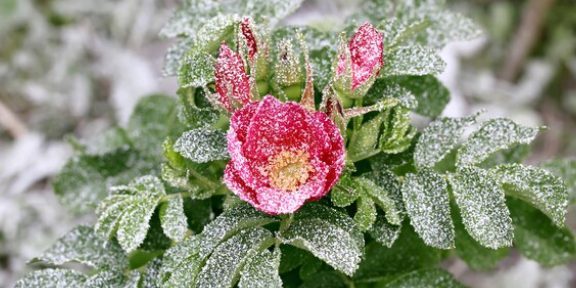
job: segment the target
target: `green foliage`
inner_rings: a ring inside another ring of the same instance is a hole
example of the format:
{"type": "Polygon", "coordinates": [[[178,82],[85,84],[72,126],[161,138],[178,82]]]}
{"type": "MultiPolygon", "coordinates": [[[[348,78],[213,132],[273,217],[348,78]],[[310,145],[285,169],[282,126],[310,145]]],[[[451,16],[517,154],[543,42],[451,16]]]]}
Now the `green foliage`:
{"type": "Polygon", "coordinates": [[[563,180],[568,189],[568,197],[570,204],[573,204],[576,199],[576,160],[572,159],[557,159],[559,160],[554,160],[543,163],[542,168],[547,170],[563,180]]]}
{"type": "Polygon", "coordinates": [[[464,288],[465,286],[457,282],[450,273],[447,272],[440,269],[425,269],[423,270],[419,270],[403,275],[397,279],[385,285],[384,287],[395,288],[423,287],[430,288],[438,287],[455,288],[464,288]]]}
{"type": "Polygon", "coordinates": [[[184,157],[189,159],[197,163],[203,163],[211,161],[227,159],[228,157],[228,153],[226,147],[226,136],[224,132],[220,131],[199,128],[183,133],[174,145],[174,149],[184,157]]]}

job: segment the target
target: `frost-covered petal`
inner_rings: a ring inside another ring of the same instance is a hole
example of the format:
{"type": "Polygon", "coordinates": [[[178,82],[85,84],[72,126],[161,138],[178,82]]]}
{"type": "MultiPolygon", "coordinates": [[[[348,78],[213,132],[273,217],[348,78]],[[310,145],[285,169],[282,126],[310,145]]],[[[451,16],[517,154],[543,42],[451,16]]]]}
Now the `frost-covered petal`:
{"type": "Polygon", "coordinates": [[[245,71],[244,64],[240,55],[232,50],[226,45],[222,44],[220,48],[219,55],[215,65],[215,78],[216,92],[218,93],[221,104],[229,111],[233,111],[236,106],[241,106],[247,104],[250,100],[250,80],[245,71]]]}
{"type": "Polygon", "coordinates": [[[242,36],[247,46],[248,50],[248,56],[250,60],[253,60],[255,55],[258,51],[257,43],[256,38],[254,32],[252,28],[251,22],[249,18],[244,18],[240,25],[241,33],[242,36]]]}

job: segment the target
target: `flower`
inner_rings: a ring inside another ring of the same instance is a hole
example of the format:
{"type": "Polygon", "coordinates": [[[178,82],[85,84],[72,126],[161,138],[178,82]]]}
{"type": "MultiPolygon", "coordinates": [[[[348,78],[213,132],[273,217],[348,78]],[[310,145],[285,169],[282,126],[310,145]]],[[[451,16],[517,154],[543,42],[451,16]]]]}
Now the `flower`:
{"type": "Polygon", "coordinates": [[[224,108],[230,112],[232,112],[238,107],[240,107],[250,102],[251,98],[250,91],[250,78],[247,74],[240,54],[235,52],[229,48],[226,44],[222,44],[219,51],[219,55],[216,61],[215,68],[215,84],[219,102],[224,108]]]}
{"type": "Polygon", "coordinates": [[[352,92],[364,84],[368,84],[370,80],[377,76],[384,63],[383,58],[383,34],[378,31],[371,23],[365,23],[359,28],[350,40],[347,47],[343,48],[339,55],[336,73],[336,78],[351,77],[351,87],[347,87],[347,91],[351,88],[352,92]]]}
{"type": "Polygon", "coordinates": [[[339,178],[343,170],[345,153],[343,139],[338,129],[325,113],[310,111],[299,104],[294,102],[283,103],[271,96],[265,96],[262,101],[248,104],[232,114],[228,135],[228,148],[231,158],[224,172],[224,182],[232,192],[258,209],[272,215],[291,213],[300,208],[305,202],[317,200],[326,195],[339,178]]]}

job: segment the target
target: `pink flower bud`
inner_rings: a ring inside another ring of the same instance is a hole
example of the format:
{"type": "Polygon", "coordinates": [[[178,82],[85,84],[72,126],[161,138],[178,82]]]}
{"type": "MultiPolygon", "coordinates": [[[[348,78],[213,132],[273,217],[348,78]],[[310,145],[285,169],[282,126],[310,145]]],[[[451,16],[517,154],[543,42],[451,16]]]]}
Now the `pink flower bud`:
{"type": "Polygon", "coordinates": [[[256,38],[253,32],[251,23],[249,18],[244,18],[240,25],[241,35],[242,37],[245,42],[248,49],[248,56],[250,61],[253,61],[255,55],[258,51],[258,45],[256,39],[256,38]]]}
{"type": "Polygon", "coordinates": [[[216,91],[219,96],[219,101],[224,108],[231,112],[235,110],[235,108],[240,107],[250,102],[251,98],[250,93],[250,79],[245,70],[241,55],[231,50],[227,45],[222,44],[220,48],[219,55],[215,65],[215,79],[216,91]]]}

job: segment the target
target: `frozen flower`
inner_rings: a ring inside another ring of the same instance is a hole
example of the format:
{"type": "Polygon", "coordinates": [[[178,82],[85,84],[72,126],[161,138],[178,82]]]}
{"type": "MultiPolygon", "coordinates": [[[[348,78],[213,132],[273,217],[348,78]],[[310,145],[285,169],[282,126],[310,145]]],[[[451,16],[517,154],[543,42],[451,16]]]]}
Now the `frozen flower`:
{"type": "Polygon", "coordinates": [[[305,202],[319,199],[328,193],[340,176],[344,165],[345,153],[343,139],[338,129],[325,113],[310,111],[299,104],[294,102],[283,103],[271,96],[265,96],[262,101],[248,104],[232,114],[228,136],[228,148],[231,159],[225,170],[224,181],[231,191],[263,212],[273,215],[291,213],[300,208],[305,202]]]}
{"type": "Polygon", "coordinates": [[[250,78],[247,74],[240,54],[235,52],[229,48],[226,44],[222,44],[220,48],[219,55],[215,65],[215,80],[216,90],[220,104],[227,110],[231,112],[237,108],[249,103],[251,99],[250,86],[250,78]]]}

